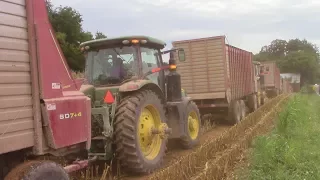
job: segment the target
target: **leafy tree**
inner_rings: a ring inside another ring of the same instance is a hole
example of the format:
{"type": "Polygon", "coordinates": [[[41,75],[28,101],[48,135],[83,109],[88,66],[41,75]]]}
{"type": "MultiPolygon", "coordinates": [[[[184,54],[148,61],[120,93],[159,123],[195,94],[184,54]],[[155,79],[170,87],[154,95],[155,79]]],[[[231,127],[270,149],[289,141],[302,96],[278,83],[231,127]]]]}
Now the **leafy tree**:
{"type": "Polygon", "coordinates": [[[318,65],[316,56],[315,56],[311,53],[304,51],[292,51],[281,61],[279,63],[279,67],[281,68],[282,72],[291,72],[300,73],[301,77],[301,82],[302,84],[307,83],[311,83],[315,82],[317,78],[319,65],[318,65]]]}
{"type": "Polygon", "coordinates": [[[97,31],[95,35],[95,39],[101,39],[106,38],[108,37],[101,32],[97,31]]]}
{"type": "Polygon", "coordinates": [[[279,67],[281,72],[296,73],[300,73],[301,77],[301,84],[307,83],[313,83],[317,81],[320,77],[319,64],[319,51],[318,47],[314,44],[306,40],[294,39],[290,39],[289,41],[278,39],[271,41],[270,45],[266,45],[262,47],[260,52],[254,56],[254,60],[262,62],[263,61],[276,61],[279,67]]]}
{"type": "MultiPolygon", "coordinates": [[[[82,23],[83,21],[82,16],[79,12],[72,8],[67,6],[65,7],[60,6],[55,8],[50,0],[46,0],[47,9],[49,18],[53,28],[56,33],[56,36],[58,40],[64,54],[66,58],[68,64],[71,69],[77,71],[83,71],[85,62],[85,59],[81,52],[79,48],[80,43],[86,41],[94,39],[94,37],[91,32],[85,31],[83,30],[82,23]]],[[[99,37],[105,36],[104,34],[99,32],[99,37]]],[[[97,31],[96,36],[97,36],[97,31]]]]}

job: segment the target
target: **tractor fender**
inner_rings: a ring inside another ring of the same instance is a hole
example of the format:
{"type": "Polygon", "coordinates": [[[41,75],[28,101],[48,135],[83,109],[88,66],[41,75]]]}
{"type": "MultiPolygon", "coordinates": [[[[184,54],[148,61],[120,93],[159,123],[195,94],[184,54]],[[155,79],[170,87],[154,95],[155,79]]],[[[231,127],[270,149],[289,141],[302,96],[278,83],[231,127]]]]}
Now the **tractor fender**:
{"type": "Polygon", "coordinates": [[[160,87],[152,81],[150,80],[134,80],[123,84],[120,86],[119,87],[119,92],[121,93],[125,93],[137,91],[143,89],[149,89],[153,91],[158,94],[161,98],[164,98],[164,94],[160,87]]]}
{"type": "Polygon", "coordinates": [[[168,112],[168,121],[167,123],[169,127],[173,130],[171,136],[170,134],[170,138],[179,138],[183,136],[187,133],[187,130],[185,129],[186,125],[184,124],[188,123],[186,121],[188,115],[186,111],[187,106],[192,102],[191,98],[189,97],[184,96],[183,98],[182,96],[182,101],[176,102],[167,102],[168,112]]]}

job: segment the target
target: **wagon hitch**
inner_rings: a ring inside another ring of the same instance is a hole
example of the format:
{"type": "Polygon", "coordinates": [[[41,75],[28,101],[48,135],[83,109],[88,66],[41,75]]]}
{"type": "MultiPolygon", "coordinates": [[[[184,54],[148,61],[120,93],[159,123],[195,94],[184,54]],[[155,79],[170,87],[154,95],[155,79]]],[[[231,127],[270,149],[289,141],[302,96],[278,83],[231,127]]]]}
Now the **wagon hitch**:
{"type": "Polygon", "coordinates": [[[64,169],[67,173],[71,173],[87,167],[97,160],[98,158],[99,157],[95,156],[93,158],[85,160],[80,161],[78,160],[74,161],[71,165],[65,166],[64,169]]]}

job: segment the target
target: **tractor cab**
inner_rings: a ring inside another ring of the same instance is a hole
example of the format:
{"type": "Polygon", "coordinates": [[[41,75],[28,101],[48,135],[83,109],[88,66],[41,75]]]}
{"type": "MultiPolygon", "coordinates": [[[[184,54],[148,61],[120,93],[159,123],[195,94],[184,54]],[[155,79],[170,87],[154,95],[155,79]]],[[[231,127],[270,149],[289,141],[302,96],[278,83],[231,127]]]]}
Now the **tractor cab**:
{"type": "Polygon", "coordinates": [[[165,47],[165,42],[146,36],[129,36],[110,39],[102,39],[90,41],[82,43],[80,47],[86,58],[86,79],[88,83],[82,85],[80,90],[90,98],[92,102],[91,111],[92,116],[91,131],[92,140],[89,155],[90,159],[96,157],[100,160],[110,160],[114,153],[119,160],[121,165],[129,171],[137,173],[142,173],[151,172],[159,168],[164,157],[168,139],[178,139],[182,148],[193,148],[198,142],[200,127],[200,116],[199,111],[195,103],[182,92],[181,85],[180,76],[176,71],[175,57],[184,62],[185,56],[183,49],[173,49],[166,51],[159,51],[165,47]],[[164,65],[162,55],[170,52],[170,57],[169,64],[164,65]],[[168,75],[164,72],[168,70],[168,75]]]}
{"type": "Polygon", "coordinates": [[[159,51],[165,47],[165,42],[150,37],[142,36],[131,36],[129,37],[109,38],[89,41],[81,44],[81,49],[84,53],[86,57],[86,68],[85,75],[88,83],[96,87],[114,86],[118,86],[126,82],[139,79],[147,79],[161,87],[163,82],[164,72],[152,72],[163,66],[162,56],[163,52],[159,51]]]}

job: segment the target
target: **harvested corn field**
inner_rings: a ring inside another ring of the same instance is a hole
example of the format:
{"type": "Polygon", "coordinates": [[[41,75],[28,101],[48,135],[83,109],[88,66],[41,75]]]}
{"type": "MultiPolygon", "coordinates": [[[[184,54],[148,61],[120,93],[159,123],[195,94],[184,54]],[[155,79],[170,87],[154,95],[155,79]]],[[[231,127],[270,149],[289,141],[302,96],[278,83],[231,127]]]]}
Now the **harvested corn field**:
{"type": "MultiPolygon", "coordinates": [[[[245,149],[251,141],[254,136],[262,132],[269,130],[273,120],[281,108],[287,101],[290,96],[288,95],[281,95],[271,100],[255,112],[247,116],[242,122],[237,125],[232,127],[216,138],[208,138],[208,140],[199,147],[189,154],[184,156],[169,166],[143,179],[161,180],[164,179],[168,180],[175,179],[220,179],[224,177],[231,166],[243,149],[245,149]]],[[[123,179],[129,179],[128,177],[123,179]]]]}
{"type": "MultiPolygon", "coordinates": [[[[162,168],[154,173],[143,176],[135,176],[122,174],[120,170],[115,168],[112,173],[109,167],[109,174],[113,174],[113,177],[109,176],[105,179],[113,179],[134,180],[138,179],[147,180],[160,180],[164,179],[168,180],[175,179],[191,179],[195,180],[210,179],[223,179],[233,167],[243,151],[248,147],[254,137],[262,133],[269,131],[272,127],[273,121],[282,108],[290,97],[288,94],[284,94],[269,100],[266,104],[262,106],[256,111],[250,114],[238,124],[234,126],[221,125],[219,124],[212,128],[211,130],[207,129],[207,132],[204,132],[200,139],[200,144],[196,149],[190,150],[182,150],[172,147],[167,153],[162,168]]],[[[100,174],[97,179],[101,178],[100,174]]]]}

